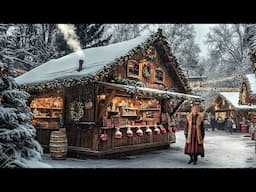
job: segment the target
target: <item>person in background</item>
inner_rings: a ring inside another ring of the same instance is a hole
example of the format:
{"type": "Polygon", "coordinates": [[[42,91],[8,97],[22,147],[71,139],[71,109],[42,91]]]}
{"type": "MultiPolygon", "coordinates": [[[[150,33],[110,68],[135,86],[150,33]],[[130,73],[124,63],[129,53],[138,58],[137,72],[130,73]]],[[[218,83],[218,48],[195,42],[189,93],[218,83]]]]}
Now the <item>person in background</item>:
{"type": "Polygon", "coordinates": [[[213,132],[215,130],[216,122],[215,116],[212,114],[210,118],[210,122],[212,130],[213,132]]]}
{"type": "Polygon", "coordinates": [[[227,131],[229,131],[232,135],[233,129],[233,123],[234,123],[232,118],[229,116],[228,116],[226,124],[227,131]]]}
{"type": "Polygon", "coordinates": [[[185,136],[186,140],[185,146],[184,153],[190,156],[190,159],[188,163],[189,164],[193,162],[194,166],[195,165],[197,164],[198,156],[199,155],[204,158],[204,149],[203,142],[205,134],[203,123],[203,121],[204,117],[202,113],[200,113],[200,105],[198,104],[193,104],[191,111],[191,112],[186,118],[186,123],[184,131],[185,136]]]}

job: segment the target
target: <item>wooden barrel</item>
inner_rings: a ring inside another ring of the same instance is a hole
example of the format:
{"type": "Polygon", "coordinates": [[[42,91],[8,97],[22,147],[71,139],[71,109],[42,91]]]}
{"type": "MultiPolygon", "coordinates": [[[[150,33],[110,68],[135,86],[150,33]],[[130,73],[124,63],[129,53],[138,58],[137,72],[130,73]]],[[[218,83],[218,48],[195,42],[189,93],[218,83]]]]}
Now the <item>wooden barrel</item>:
{"type": "Polygon", "coordinates": [[[49,148],[51,157],[53,159],[66,159],[68,144],[67,145],[67,140],[65,128],[62,128],[58,131],[53,131],[51,132],[49,148]]]}

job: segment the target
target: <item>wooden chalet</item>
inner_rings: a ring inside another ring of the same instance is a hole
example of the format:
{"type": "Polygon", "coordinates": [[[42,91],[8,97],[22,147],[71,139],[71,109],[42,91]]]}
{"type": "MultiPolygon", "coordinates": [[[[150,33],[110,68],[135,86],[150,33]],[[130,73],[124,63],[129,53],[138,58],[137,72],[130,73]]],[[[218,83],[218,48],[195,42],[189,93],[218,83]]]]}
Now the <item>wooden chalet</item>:
{"type": "Polygon", "coordinates": [[[175,141],[175,134],[173,130],[169,129],[170,119],[181,103],[186,100],[201,100],[199,96],[189,95],[190,88],[180,67],[175,58],[170,52],[167,42],[160,29],[156,34],[146,35],[130,40],[102,47],[90,48],[70,54],[61,58],[52,60],[16,78],[17,83],[32,95],[29,104],[34,115],[33,124],[37,129],[37,138],[44,148],[48,150],[51,131],[59,129],[62,124],[66,129],[68,144],[68,154],[77,157],[89,156],[102,157],[109,155],[119,154],[168,147],[175,141]]]}

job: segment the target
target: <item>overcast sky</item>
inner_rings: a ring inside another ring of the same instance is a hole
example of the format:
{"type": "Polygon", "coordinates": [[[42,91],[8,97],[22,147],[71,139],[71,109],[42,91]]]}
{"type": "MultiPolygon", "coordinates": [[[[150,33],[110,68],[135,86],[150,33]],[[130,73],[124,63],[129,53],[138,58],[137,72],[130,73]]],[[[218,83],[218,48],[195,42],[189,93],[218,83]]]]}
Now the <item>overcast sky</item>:
{"type": "Polygon", "coordinates": [[[200,56],[206,56],[207,52],[207,46],[204,42],[206,37],[206,35],[209,31],[209,28],[215,25],[216,24],[194,24],[195,29],[196,33],[196,37],[195,39],[198,44],[199,44],[201,51],[200,56]]]}

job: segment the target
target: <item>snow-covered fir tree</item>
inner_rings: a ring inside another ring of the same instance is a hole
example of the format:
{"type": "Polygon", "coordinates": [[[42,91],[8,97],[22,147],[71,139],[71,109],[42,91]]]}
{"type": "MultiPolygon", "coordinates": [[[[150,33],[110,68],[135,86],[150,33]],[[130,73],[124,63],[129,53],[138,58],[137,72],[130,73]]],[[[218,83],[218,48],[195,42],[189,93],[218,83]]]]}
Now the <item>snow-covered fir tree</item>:
{"type": "Polygon", "coordinates": [[[32,160],[37,161],[41,160],[41,156],[43,152],[42,148],[38,142],[34,138],[36,134],[36,129],[32,126],[31,122],[33,115],[30,110],[26,103],[26,102],[30,95],[27,92],[19,90],[17,85],[15,81],[12,77],[15,73],[11,64],[6,64],[0,63],[0,67],[1,71],[0,76],[0,94],[1,98],[0,105],[0,167],[5,168],[12,168],[19,167],[24,168],[28,167],[27,162],[32,160]]]}
{"type": "Polygon", "coordinates": [[[0,61],[4,63],[6,62],[6,60],[14,65],[15,68],[19,68],[25,70],[29,70],[49,60],[57,57],[57,54],[55,42],[57,30],[55,24],[0,24],[0,61]]]}
{"type": "Polygon", "coordinates": [[[219,24],[212,27],[207,35],[206,42],[209,47],[209,58],[210,60],[207,67],[216,69],[210,74],[216,77],[221,75],[226,76],[234,74],[234,73],[241,74],[249,73],[251,70],[248,51],[248,44],[246,40],[246,32],[247,24],[219,24]]]}

